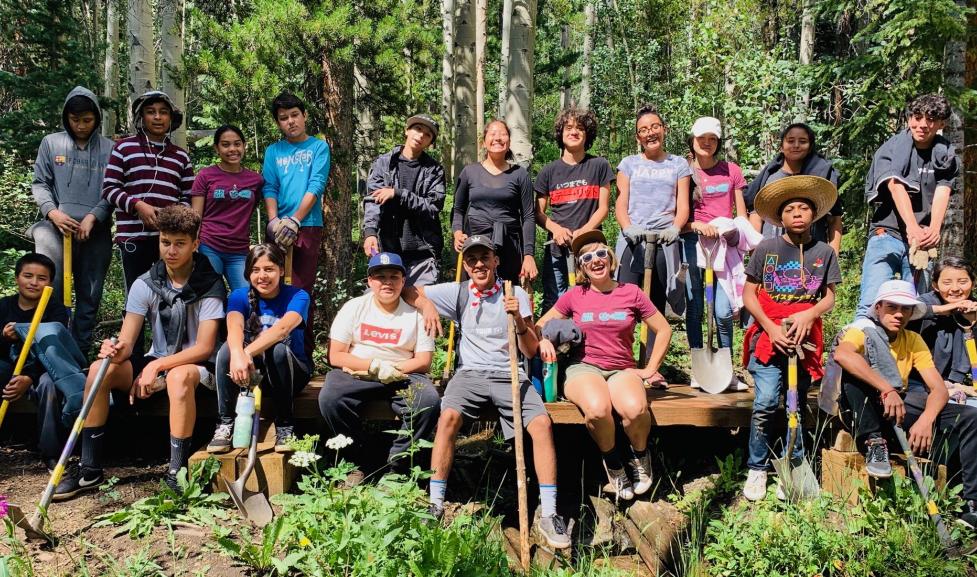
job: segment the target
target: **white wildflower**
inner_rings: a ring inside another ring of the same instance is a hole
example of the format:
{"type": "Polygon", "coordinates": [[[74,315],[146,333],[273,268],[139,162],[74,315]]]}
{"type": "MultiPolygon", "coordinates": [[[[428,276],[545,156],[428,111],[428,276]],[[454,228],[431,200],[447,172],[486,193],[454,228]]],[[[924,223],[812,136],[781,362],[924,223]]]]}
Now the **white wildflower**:
{"type": "Polygon", "coordinates": [[[302,468],[308,467],[322,457],[314,452],[296,451],[289,459],[289,463],[294,466],[302,468]]]}
{"type": "Polygon", "coordinates": [[[336,450],[340,450],[353,444],[353,439],[344,435],[340,434],[326,441],[326,445],[329,449],[336,450]]]}

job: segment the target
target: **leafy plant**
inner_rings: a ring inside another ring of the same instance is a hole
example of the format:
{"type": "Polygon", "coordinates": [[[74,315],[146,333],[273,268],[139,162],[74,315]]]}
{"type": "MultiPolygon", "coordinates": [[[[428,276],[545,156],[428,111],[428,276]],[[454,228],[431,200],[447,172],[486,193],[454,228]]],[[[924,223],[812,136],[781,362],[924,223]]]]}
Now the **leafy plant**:
{"type": "Polygon", "coordinates": [[[95,526],[121,525],[119,533],[128,533],[131,538],[141,538],[149,535],[154,528],[161,525],[171,528],[175,522],[181,522],[208,526],[218,519],[222,520],[228,517],[227,511],[219,506],[228,498],[224,493],[210,494],[206,489],[220,467],[219,462],[213,458],[209,458],[205,461],[192,465],[189,471],[184,467],[178,474],[178,482],[181,492],[177,493],[161,481],[159,491],[156,495],[142,499],[118,511],[100,516],[95,526]]]}
{"type": "Polygon", "coordinates": [[[265,572],[270,570],[269,575],[287,575],[306,554],[302,549],[292,551],[280,558],[275,555],[281,548],[279,541],[286,519],[283,515],[279,517],[263,528],[260,541],[255,542],[242,535],[241,540],[236,540],[231,537],[230,531],[222,527],[215,527],[215,540],[221,552],[236,561],[252,569],[265,572]]]}

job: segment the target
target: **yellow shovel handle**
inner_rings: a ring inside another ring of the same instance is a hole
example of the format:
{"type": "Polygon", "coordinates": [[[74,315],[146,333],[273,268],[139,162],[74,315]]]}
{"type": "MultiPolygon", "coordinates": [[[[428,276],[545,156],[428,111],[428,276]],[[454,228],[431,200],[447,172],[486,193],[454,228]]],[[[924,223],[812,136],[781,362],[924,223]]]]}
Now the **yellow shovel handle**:
{"type": "Polygon", "coordinates": [[[63,302],[66,308],[71,308],[72,304],[73,280],[73,266],[72,237],[69,233],[63,236],[63,302]]]}

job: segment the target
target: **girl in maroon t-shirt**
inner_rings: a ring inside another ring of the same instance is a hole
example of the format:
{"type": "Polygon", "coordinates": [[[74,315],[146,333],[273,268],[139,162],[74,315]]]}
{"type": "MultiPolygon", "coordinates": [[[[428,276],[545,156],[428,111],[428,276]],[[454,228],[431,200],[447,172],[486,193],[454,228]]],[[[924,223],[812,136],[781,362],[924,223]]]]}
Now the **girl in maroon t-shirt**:
{"type": "MultiPolygon", "coordinates": [[[[574,238],[571,245],[581,273],[578,284],[560,297],[555,306],[539,320],[540,327],[554,319],[572,319],[584,335],[584,343],[573,352],[565,374],[564,395],[584,413],[588,430],[602,453],[609,480],[619,499],[629,500],[648,491],[653,483],[647,444],[651,423],[645,384],[665,381],[657,371],[665,355],[671,338],[671,329],[667,321],[637,285],[619,283],[612,279],[617,262],[601,231],[589,231],[574,238]],[[654,344],[646,366],[639,370],[632,355],[633,331],[640,320],[655,334],[654,344]],[[623,460],[615,447],[614,413],[619,415],[630,442],[629,450],[623,460]],[[630,478],[624,464],[630,465],[630,478]]],[[[555,362],[556,356],[555,346],[549,339],[541,339],[539,351],[544,362],[555,362]]]]}
{"type": "Polygon", "coordinates": [[[214,132],[214,148],[220,159],[219,163],[203,169],[197,174],[191,190],[191,206],[202,217],[199,252],[207,256],[215,270],[224,276],[231,290],[249,285],[245,275],[245,261],[250,245],[250,220],[260,197],[264,181],[261,174],[243,167],[241,163],[246,153],[245,139],[240,129],[230,125],[223,125],[214,132]]]}

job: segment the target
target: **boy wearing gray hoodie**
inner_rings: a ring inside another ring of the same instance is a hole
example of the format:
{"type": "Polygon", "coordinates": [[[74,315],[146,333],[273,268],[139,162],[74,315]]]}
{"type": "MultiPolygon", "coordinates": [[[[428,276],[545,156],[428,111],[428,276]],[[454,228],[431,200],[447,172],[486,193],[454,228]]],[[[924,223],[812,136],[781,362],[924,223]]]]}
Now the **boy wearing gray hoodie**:
{"type": "Polygon", "coordinates": [[[67,95],[62,112],[63,131],[48,135],[41,142],[34,167],[32,194],[44,219],[30,228],[37,252],[50,258],[58,268],[54,276],[55,299],[62,300],[64,263],[63,244],[64,235],[72,235],[72,266],[75,294],[75,310],[71,331],[82,352],[87,355],[91,342],[105,277],[112,257],[111,204],[101,197],[104,171],[115,142],[100,135],[99,130],[102,120],[102,112],[95,93],[78,85],[67,95]]]}

